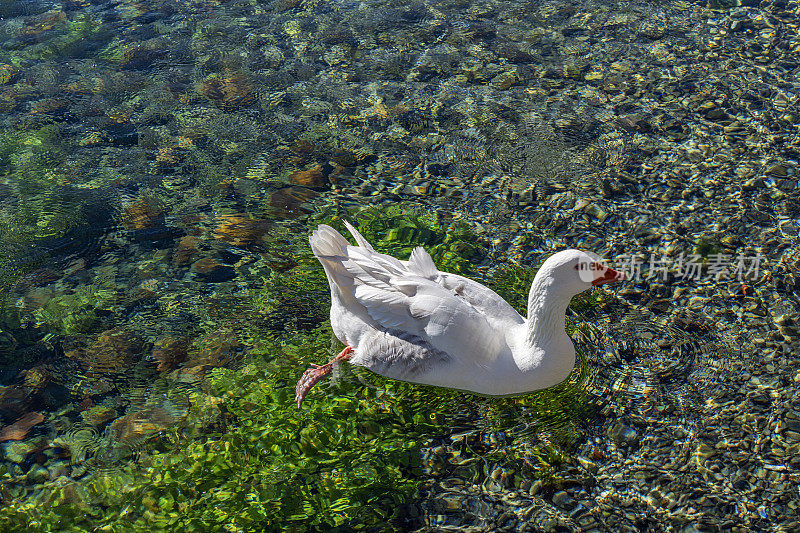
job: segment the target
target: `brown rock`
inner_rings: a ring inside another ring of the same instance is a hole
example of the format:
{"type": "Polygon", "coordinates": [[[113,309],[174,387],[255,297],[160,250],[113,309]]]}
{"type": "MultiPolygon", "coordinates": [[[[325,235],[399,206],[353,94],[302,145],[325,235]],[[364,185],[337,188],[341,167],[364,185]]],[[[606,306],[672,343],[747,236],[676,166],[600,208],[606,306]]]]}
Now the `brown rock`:
{"type": "Polygon", "coordinates": [[[180,239],[174,251],[172,261],[175,266],[183,266],[194,261],[199,254],[200,239],[195,236],[187,235],[180,239]]]}
{"type": "Polygon", "coordinates": [[[10,84],[17,80],[19,76],[19,70],[11,64],[4,64],[0,64],[0,84],[4,85],[6,84],[10,84]]]}
{"type": "Polygon", "coordinates": [[[332,168],[332,170],[328,176],[328,180],[335,185],[339,182],[340,178],[344,177],[346,173],[346,169],[334,161],[330,161],[329,164],[332,168]]]}
{"type": "Polygon", "coordinates": [[[156,161],[160,168],[169,168],[178,165],[183,158],[183,154],[182,150],[173,146],[166,146],[158,149],[156,156],[156,161]]]}
{"type": "Polygon", "coordinates": [[[182,216],[181,221],[184,225],[188,226],[187,231],[187,233],[191,233],[188,230],[197,227],[197,224],[204,220],[205,217],[197,213],[191,213],[182,216]]]}
{"type": "Polygon", "coordinates": [[[332,155],[332,160],[342,167],[348,167],[355,166],[358,162],[356,155],[349,151],[343,150],[338,150],[332,155]]]}
{"type": "Polygon", "coordinates": [[[120,67],[124,69],[138,69],[146,67],[166,54],[165,50],[147,48],[139,45],[133,45],[125,48],[122,53],[120,60],[120,67]]]}
{"type": "Polygon", "coordinates": [[[247,106],[251,104],[255,101],[256,94],[254,86],[243,73],[237,72],[228,72],[227,76],[223,77],[219,77],[216,75],[211,75],[201,82],[198,89],[201,94],[210,100],[218,107],[225,110],[232,110],[247,106]]]}
{"type": "Polygon", "coordinates": [[[82,387],[81,392],[85,399],[90,399],[95,396],[101,396],[115,390],[116,388],[113,382],[103,379],[97,379],[97,380],[87,383],[82,387]]]}
{"type": "Polygon", "coordinates": [[[0,387],[0,418],[7,421],[20,417],[29,411],[30,406],[35,399],[34,395],[34,391],[27,387],[15,385],[4,387],[0,387]]]}
{"type": "Polygon", "coordinates": [[[81,413],[81,416],[86,423],[98,428],[103,426],[112,420],[116,418],[118,414],[115,410],[103,405],[97,405],[89,408],[81,413]]]}
{"type": "Polygon", "coordinates": [[[299,156],[305,156],[311,154],[317,148],[314,144],[307,140],[301,139],[294,142],[290,148],[293,153],[299,156]]]}
{"type": "Polygon", "coordinates": [[[232,280],[236,275],[236,271],[231,267],[223,264],[216,259],[211,257],[206,257],[196,261],[191,265],[190,270],[198,275],[202,281],[213,283],[217,283],[232,280]]]}
{"type": "Polygon", "coordinates": [[[203,276],[207,276],[211,274],[214,270],[223,265],[218,260],[211,257],[205,257],[207,258],[202,258],[194,262],[191,267],[191,271],[203,276]]]}
{"type": "Polygon", "coordinates": [[[146,199],[141,199],[123,208],[121,215],[123,225],[130,230],[137,230],[150,229],[164,225],[164,211],[153,201],[146,199]]]}
{"type": "Polygon", "coordinates": [[[214,237],[235,246],[246,246],[251,244],[262,237],[268,230],[270,226],[269,221],[261,219],[254,219],[242,214],[229,214],[217,216],[217,226],[214,232],[214,237]]]}
{"type": "Polygon", "coordinates": [[[25,19],[25,24],[20,30],[20,35],[33,36],[48,31],[61,24],[67,19],[65,11],[59,9],[48,11],[37,16],[33,16],[25,19]]]}
{"type": "Polygon", "coordinates": [[[25,438],[32,427],[44,421],[44,417],[41,413],[35,412],[30,412],[25,415],[11,424],[0,429],[0,442],[10,440],[22,440],[25,438]]]}
{"type": "Polygon", "coordinates": [[[140,284],[129,291],[127,301],[133,304],[137,304],[157,298],[159,294],[159,284],[157,279],[148,279],[141,282],[140,284]]]}
{"type": "Polygon", "coordinates": [[[326,176],[322,173],[322,165],[316,164],[309,169],[295,171],[289,175],[290,182],[294,184],[314,189],[324,188],[328,182],[326,176]]]}
{"type": "Polygon", "coordinates": [[[181,420],[183,416],[158,406],[146,407],[125,415],[115,420],[111,424],[111,434],[115,440],[125,443],[135,442],[141,439],[147,438],[174,425],[181,420]]]}
{"type": "Polygon", "coordinates": [[[56,272],[48,268],[42,268],[31,272],[23,276],[16,282],[15,287],[16,290],[25,290],[38,287],[43,287],[59,279],[60,275],[56,272]]]}
{"type": "Polygon", "coordinates": [[[231,331],[221,331],[204,336],[202,340],[199,350],[193,350],[189,353],[185,363],[186,368],[199,366],[212,367],[217,367],[226,365],[236,359],[243,346],[231,331]]]}
{"type": "Polygon", "coordinates": [[[491,82],[494,87],[500,90],[506,90],[517,83],[519,80],[515,73],[502,73],[495,77],[491,82]]]}
{"type": "Polygon", "coordinates": [[[169,336],[163,337],[156,342],[150,356],[150,360],[158,364],[157,369],[160,373],[174,368],[186,359],[189,341],[184,337],[178,338],[169,336]]]}
{"type": "Polygon", "coordinates": [[[30,388],[33,391],[39,392],[51,382],[53,381],[54,377],[49,367],[45,365],[40,365],[38,366],[24,370],[20,373],[23,377],[23,385],[30,388]]]}
{"type": "Polygon", "coordinates": [[[303,205],[316,195],[314,191],[305,187],[293,186],[277,190],[272,193],[270,197],[270,205],[276,215],[282,218],[295,218],[313,212],[310,208],[303,205]]]}
{"type": "Polygon", "coordinates": [[[78,348],[65,352],[67,356],[78,360],[94,371],[104,373],[121,373],[127,371],[131,365],[138,360],[144,345],[143,341],[134,334],[121,328],[114,328],[102,332],[94,343],[86,348],[78,348]]]}
{"type": "Polygon", "coordinates": [[[202,365],[179,368],[167,374],[172,381],[180,383],[195,383],[200,381],[204,378],[206,371],[206,367],[202,365]]]}
{"type": "Polygon", "coordinates": [[[31,103],[30,108],[30,114],[59,114],[69,110],[70,103],[68,100],[60,98],[45,98],[31,103]]]}

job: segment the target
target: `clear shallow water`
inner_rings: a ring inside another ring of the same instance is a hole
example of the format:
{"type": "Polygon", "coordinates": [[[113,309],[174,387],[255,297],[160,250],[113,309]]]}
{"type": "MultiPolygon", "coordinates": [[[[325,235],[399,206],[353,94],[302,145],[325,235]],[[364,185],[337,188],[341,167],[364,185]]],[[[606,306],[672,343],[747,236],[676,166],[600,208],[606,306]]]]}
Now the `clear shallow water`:
{"type": "Polygon", "coordinates": [[[797,403],[798,227],[797,3],[556,3],[99,2],[77,0],[65,2],[14,2],[0,7],[0,245],[4,304],[0,334],[1,528],[154,529],[374,529],[475,528],[479,530],[787,530],[797,528],[797,403]],[[328,288],[305,243],[310,228],[343,217],[353,220],[382,249],[400,256],[423,244],[441,267],[488,282],[521,309],[534,268],[551,252],[568,246],[591,250],[623,268],[638,253],[642,276],[617,290],[596,291],[573,302],[568,319],[582,358],[568,384],[517,399],[495,400],[390,382],[348,367],[333,385],[313,392],[303,412],[294,410],[290,393],[302,369],[339,351],[326,327],[328,288]],[[750,268],[758,256],[759,270],[740,279],[735,270],[740,255],[750,268]],[[683,270],[693,254],[698,273],[683,270]]]}

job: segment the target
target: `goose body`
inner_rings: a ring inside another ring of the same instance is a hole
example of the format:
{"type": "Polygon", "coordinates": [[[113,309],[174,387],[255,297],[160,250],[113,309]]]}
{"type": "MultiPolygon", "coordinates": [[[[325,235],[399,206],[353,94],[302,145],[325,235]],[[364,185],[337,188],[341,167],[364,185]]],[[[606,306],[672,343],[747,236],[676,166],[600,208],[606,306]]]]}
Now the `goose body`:
{"type": "MultiPolygon", "coordinates": [[[[348,347],[333,361],[346,360],[389,378],[498,396],[521,394],[555,385],[568,377],[575,363],[575,348],[565,331],[565,313],[571,297],[593,286],[624,278],[621,274],[602,265],[586,253],[576,250],[561,251],[548,258],[537,273],[529,293],[528,318],[524,318],[500,296],[480,283],[458,275],[439,271],[429,254],[421,247],[416,248],[406,262],[377,252],[351,224],[344,222],[358,245],[351,245],[338,231],[322,224],[309,236],[312,251],[324,268],[331,288],[331,326],[336,337],[348,347]]],[[[296,399],[299,407],[311,386],[330,372],[331,363],[309,369],[298,384],[296,399]]]]}

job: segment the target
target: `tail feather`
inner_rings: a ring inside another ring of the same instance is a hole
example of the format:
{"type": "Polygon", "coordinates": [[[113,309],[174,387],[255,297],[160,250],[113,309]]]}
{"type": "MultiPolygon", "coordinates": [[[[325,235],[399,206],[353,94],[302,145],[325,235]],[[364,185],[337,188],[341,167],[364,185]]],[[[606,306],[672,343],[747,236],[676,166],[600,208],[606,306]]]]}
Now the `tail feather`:
{"type": "Polygon", "coordinates": [[[309,239],[312,251],[318,258],[322,256],[346,256],[346,249],[350,244],[340,233],[333,228],[327,225],[320,225],[317,229],[313,231],[309,239]]]}
{"type": "Polygon", "coordinates": [[[343,222],[348,230],[354,238],[360,247],[366,248],[369,251],[374,251],[374,250],[370,243],[351,225],[348,221],[344,220],[343,222]]]}
{"type": "Polygon", "coordinates": [[[434,280],[439,273],[438,269],[430,255],[421,247],[416,247],[412,252],[409,261],[409,267],[418,274],[428,279],[434,280]]]}
{"type": "Polygon", "coordinates": [[[353,284],[352,277],[342,263],[348,255],[347,248],[350,244],[338,231],[327,225],[321,225],[313,231],[309,239],[312,251],[322,265],[332,289],[336,287],[341,288],[339,292],[343,297],[351,291],[353,284]]]}

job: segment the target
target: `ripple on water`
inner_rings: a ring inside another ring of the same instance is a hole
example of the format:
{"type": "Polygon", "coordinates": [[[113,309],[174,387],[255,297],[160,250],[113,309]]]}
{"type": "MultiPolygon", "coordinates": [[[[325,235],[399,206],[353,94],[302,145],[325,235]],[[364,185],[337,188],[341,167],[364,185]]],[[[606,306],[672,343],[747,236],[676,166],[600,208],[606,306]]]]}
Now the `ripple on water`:
{"type": "Polygon", "coordinates": [[[54,443],[68,450],[72,464],[78,464],[82,463],[95,454],[98,447],[99,439],[99,434],[96,428],[90,425],[77,424],[62,436],[57,437],[54,443]]]}
{"type": "Polygon", "coordinates": [[[658,419],[665,410],[682,412],[687,416],[698,409],[706,399],[719,396],[721,387],[726,387],[725,373],[735,370],[728,364],[741,359],[742,348],[752,343],[742,331],[732,332],[711,323],[696,323],[684,321],[676,317],[657,317],[645,309],[634,308],[600,318],[579,328],[575,340],[583,356],[587,376],[583,385],[596,398],[598,405],[614,407],[619,411],[652,420],[658,419]]]}
{"type": "Polygon", "coordinates": [[[89,471],[99,474],[108,474],[120,471],[124,462],[131,461],[138,461],[143,443],[143,442],[138,445],[121,444],[105,435],[99,442],[94,454],[85,464],[89,471]]]}
{"type": "Polygon", "coordinates": [[[111,426],[107,426],[106,430],[101,434],[95,427],[87,424],[77,424],[53,442],[68,451],[72,465],[83,467],[87,471],[95,473],[110,473],[119,471],[125,462],[138,460],[140,454],[144,449],[148,439],[144,438],[132,439],[122,442],[117,438],[111,426]]]}
{"type": "Polygon", "coordinates": [[[168,430],[176,428],[180,429],[185,426],[191,404],[189,397],[194,388],[189,384],[158,381],[141,390],[137,390],[135,379],[128,383],[133,385],[129,396],[135,400],[129,403],[125,413],[106,425],[101,434],[95,426],[84,423],[75,424],[66,434],[57,438],[57,443],[68,451],[73,465],[80,465],[90,472],[103,474],[116,472],[130,462],[135,462],[158,446],[159,440],[168,430]]]}

